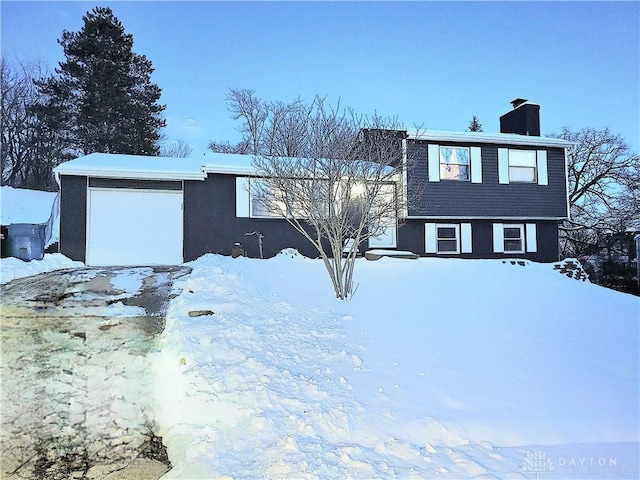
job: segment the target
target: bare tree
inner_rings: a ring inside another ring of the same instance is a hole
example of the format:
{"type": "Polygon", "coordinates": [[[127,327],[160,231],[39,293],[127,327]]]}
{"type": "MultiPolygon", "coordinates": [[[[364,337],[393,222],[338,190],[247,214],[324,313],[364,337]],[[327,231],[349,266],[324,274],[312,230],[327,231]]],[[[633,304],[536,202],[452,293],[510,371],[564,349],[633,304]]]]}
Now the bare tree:
{"type": "Polygon", "coordinates": [[[568,181],[571,218],[561,226],[561,248],[563,255],[586,258],[598,252],[601,247],[602,235],[624,231],[629,228],[640,228],[639,192],[640,162],[638,154],[634,153],[620,136],[613,134],[607,129],[598,130],[589,127],[576,132],[566,128],[555,136],[575,143],[568,153],[568,181]]]}
{"type": "Polygon", "coordinates": [[[43,62],[33,62],[7,61],[3,58],[0,64],[0,95],[1,101],[0,120],[2,135],[1,158],[2,184],[16,187],[45,190],[55,190],[57,186],[52,171],[55,166],[66,158],[63,154],[59,135],[51,131],[40,122],[36,111],[43,98],[39,93],[35,82],[45,78],[47,72],[43,62]]]}
{"type": "Polygon", "coordinates": [[[331,279],[337,299],[348,299],[353,293],[353,275],[356,257],[360,244],[381,234],[388,228],[395,228],[397,214],[407,200],[399,168],[405,160],[401,141],[405,135],[396,122],[375,116],[368,120],[336,107],[326,105],[324,99],[318,97],[305,109],[306,115],[296,117],[295,131],[300,135],[295,157],[264,153],[253,157],[258,179],[250,183],[252,198],[264,209],[285,219],[297,231],[312,243],[322,259],[331,279]]]}
{"type": "Polygon", "coordinates": [[[192,147],[183,140],[173,141],[167,142],[161,145],[160,150],[160,155],[164,157],[185,158],[189,157],[193,151],[192,147]]]}
{"type": "Polygon", "coordinates": [[[302,149],[300,132],[295,130],[304,124],[304,120],[309,114],[308,107],[300,98],[287,102],[274,101],[267,102],[257,97],[254,91],[250,89],[231,89],[227,95],[226,100],[232,119],[240,121],[238,129],[242,137],[239,143],[233,145],[227,141],[211,141],[208,146],[213,152],[244,154],[262,154],[296,156],[302,149]]]}

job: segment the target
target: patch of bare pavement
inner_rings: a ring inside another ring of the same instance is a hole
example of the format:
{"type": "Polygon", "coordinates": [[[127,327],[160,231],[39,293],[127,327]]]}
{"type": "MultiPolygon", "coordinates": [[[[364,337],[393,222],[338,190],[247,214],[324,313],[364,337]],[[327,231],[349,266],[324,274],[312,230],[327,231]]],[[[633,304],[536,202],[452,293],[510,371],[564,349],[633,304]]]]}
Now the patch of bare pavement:
{"type": "Polygon", "coordinates": [[[170,467],[162,439],[156,435],[153,418],[154,402],[150,357],[158,348],[158,337],[164,328],[166,308],[172,295],[173,281],[191,271],[186,266],[173,267],[87,268],[57,271],[16,280],[1,286],[0,323],[1,360],[0,365],[1,392],[0,469],[1,478],[32,479],[126,479],[148,480],[160,478],[170,467]]]}

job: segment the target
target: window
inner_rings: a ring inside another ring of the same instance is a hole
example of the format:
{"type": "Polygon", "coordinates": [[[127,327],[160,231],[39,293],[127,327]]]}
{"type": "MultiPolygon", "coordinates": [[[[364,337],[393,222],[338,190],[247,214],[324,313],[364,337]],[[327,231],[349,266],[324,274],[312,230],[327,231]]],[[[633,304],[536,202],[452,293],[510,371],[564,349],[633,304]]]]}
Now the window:
{"type": "Polygon", "coordinates": [[[256,179],[250,179],[250,195],[251,217],[280,217],[286,209],[285,205],[283,201],[278,201],[277,194],[278,192],[271,191],[267,183],[256,179]]]}
{"type": "Polygon", "coordinates": [[[532,150],[509,150],[509,182],[525,182],[532,183],[536,182],[537,177],[536,172],[536,151],[532,150]]]}
{"type": "Polygon", "coordinates": [[[425,253],[444,254],[459,254],[472,253],[472,232],[470,223],[452,224],[445,224],[425,223],[425,253]]]}
{"type": "Polygon", "coordinates": [[[524,253],[524,225],[504,225],[503,230],[504,252],[507,253],[524,253]]]}
{"type": "Polygon", "coordinates": [[[459,225],[436,225],[437,245],[437,253],[459,253],[459,225]]]}
{"type": "Polygon", "coordinates": [[[468,147],[451,147],[441,146],[439,154],[440,168],[440,179],[445,180],[469,180],[470,155],[468,147]]]}
{"type": "Polygon", "coordinates": [[[535,223],[519,224],[513,224],[493,223],[493,249],[494,253],[511,253],[509,254],[532,253],[537,252],[537,226],[535,223]]]}
{"type": "Polygon", "coordinates": [[[482,152],[481,147],[473,146],[466,147],[442,146],[435,144],[428,144],[427,156],[428,182],[439,182],[442,180],[448,180],[469,181],[472,183],[482,183],[482,152]]]}

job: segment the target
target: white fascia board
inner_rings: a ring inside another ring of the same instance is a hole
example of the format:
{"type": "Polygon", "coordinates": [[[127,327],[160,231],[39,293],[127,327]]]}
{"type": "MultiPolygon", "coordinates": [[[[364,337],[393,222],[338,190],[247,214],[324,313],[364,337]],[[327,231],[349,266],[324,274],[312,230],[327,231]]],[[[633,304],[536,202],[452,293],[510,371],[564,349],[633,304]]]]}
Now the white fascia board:
{"type": "Polygon", "coordinates": [[[61,175],[83,176],[92,177],[144,180],[204,180],[206,176],[204,172],[200,173],[186,172],[170,172],[135,170],[116,170],[81,168],[75,168],[73,169],[62,169],[56,170],[56,179],[61,175]]]}
{"type": "Polygon", "coordinates": [[[520,221],[555,221],[564,220],[568,217],[537,217],[515,216],[455,216],[442,215],[438,216],[407,216],[402,218],[406,220],[497,220],[520,221]]]}
{"type": "Polygon", "coordinates": [[[433,141],[442,143],[451,142],[484,143],[488,143],[504,145],[521,145],[568,148],[575,144],[566,140],[549,137],[533,136],[529,136],[514,134],[507,134],[495,133],[491,134],[480,132],[465,132],[445,131],[429,130],[423,131],[409,130],[407,133],[409,139],[433,141]]]}

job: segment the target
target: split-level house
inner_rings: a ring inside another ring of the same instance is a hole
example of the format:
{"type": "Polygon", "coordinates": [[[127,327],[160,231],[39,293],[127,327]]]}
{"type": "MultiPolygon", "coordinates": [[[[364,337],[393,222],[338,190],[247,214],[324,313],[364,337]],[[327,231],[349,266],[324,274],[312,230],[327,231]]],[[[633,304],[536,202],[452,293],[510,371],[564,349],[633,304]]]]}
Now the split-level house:
{"type": "MultiPolygon", "coordinates": [[[[398,194],[412,198],[403,202],[385,232],[361,246],[361,251],[370,248],[408,251],[428,257],[483,258],[523,258],[543,262],[558,261],[558,224],[568,216],[566,154],[569,143],[560,139],[540,137],[539,105],[518,100],[511,111],[500,118],[501,133],[420,131],[397,132],[404,161],[398,165],[398,194]]],[[[94,153],[62,164],[55,169],[60,188],[60,252],[73,259],[93,265],[174,264],[190,261],[206,253],[230,254],[236,243],[241,243],[248,256],[256,257],[271,257],[284,248],[291,247],[308,256],[318,256],[312,246],[283,219],[270,212],[252,197],[250,183],[257,179],[252,156],[212,153],[200,159],[182,159],[94,153]]]]}

